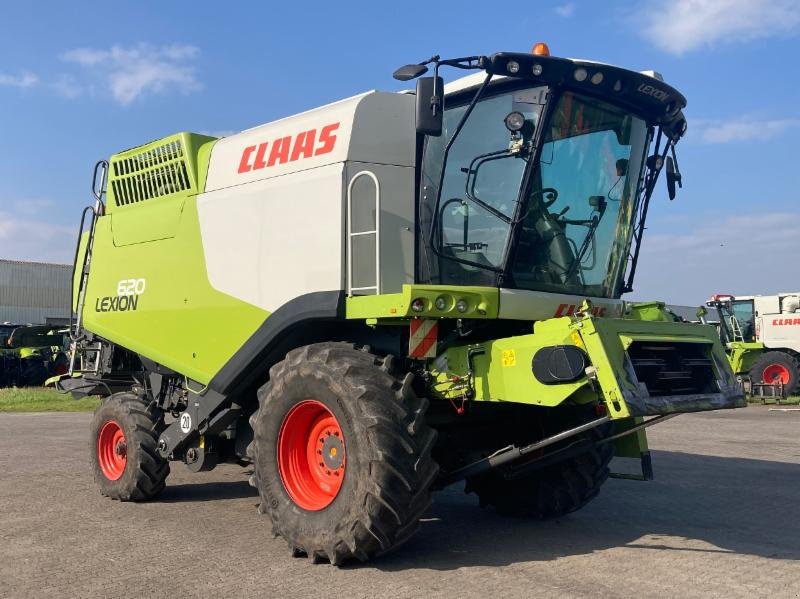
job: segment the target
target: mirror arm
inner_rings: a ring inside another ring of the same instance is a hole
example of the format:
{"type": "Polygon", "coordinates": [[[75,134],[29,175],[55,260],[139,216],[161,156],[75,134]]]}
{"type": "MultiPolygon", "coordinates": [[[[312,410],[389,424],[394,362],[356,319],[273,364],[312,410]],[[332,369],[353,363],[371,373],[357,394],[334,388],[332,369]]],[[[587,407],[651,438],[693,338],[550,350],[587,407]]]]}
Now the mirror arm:
{"type": "Polygon", "coordinates": [[[438,65],[450,66],[456,68],[467,70],[475,70],[485,68],[485,65],[489,62],[489,58],[485,56],[471,56],[454,59],[437,60],[438,65]]]}
{"type": "MultiPolygon", "coordinates": [[[[438,112],[441,107],[441,101],[436,93],[436,86],[434,86],[434,93],[430,99],[430,105],[433,116],[437,116],[438,112]]],[[[437,80],[439,76],[439,69],[440,63],[437,55],[437,59],[434,64],[434,80],[437,80]]]]}

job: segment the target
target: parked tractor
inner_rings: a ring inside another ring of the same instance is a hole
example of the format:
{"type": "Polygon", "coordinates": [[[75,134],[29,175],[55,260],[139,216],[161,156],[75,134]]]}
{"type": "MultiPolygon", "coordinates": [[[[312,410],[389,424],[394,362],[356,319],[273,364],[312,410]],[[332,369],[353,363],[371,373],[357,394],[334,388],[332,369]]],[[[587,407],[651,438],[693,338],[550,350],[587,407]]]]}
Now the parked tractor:
{"type": "Polygon", "coordinates": [[[796,393],[800,381],[800,292],[763,296],[735,296],[724,294],[714,294],[706,304],[717,311],[718,316],[720,337],[727,350],[733,371],[738,375],[747,377],[756,392],[766,391],[765,387],[779,387],[778,397],[796,393]]]}
{"type": "Polygon", "coordinates": [[[564,516],[594,499],[608,475],[612,455],[637,458],[644,478],[653,476],[644,428],[681,413],[741,407],[745,401],[713,328],[673,321],[660,302],[632,304],[619,299],[632,285],[648,208],[659,174],[665,169],[670,198],[681,181],[674,148],[686,130],[684,97],[654,72],[641,73],[594,62],[553,57],[542,43],[531,52],[430,60],[397,69],[395,79],[417,82],[415,93],[368,92],[220,139],[183,132],[116,154],[94,168],[95,203],[85,211],[75,263],[73,340],[77,350],[59,389],[106,396],[92,421],[89,447],[100,492],[121,501],[151,500],[164,490],[171,464],[182,462],[192,471],[210,470],[222,461],[249,465],[263,514],[295,554],[338,565],[350,559],[369,560],[410,538],[436,490],[458,482],[499,512],[542,518],[564,516]],[[445,86],[439,71],[446,67],[476,71],[445,86]]]}

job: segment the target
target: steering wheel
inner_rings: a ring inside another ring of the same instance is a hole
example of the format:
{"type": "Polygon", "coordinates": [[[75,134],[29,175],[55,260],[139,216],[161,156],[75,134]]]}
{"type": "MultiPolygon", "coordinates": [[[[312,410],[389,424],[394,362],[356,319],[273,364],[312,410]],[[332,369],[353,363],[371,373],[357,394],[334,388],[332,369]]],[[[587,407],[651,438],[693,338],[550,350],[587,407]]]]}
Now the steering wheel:
{"type": "Polygon", "coordinates": [[[558,198],[558,192],[555,188],[547,187],[537,191],[533,192],[530,197],[532,200],[535,196],[540,195],[545,196],[545,194],[550,194],[550,196],[546,198],[543,197],[542,204],[544,208],[548,208],[556,202],[558,198]]]}

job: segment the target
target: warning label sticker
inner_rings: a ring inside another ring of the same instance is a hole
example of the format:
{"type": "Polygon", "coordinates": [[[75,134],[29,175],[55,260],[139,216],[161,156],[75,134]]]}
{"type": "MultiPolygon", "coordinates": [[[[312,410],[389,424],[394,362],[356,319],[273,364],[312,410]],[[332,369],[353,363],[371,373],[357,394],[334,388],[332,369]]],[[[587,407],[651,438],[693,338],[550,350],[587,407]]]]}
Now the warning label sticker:
{"type": "Polygon", "coordinates": [[[503,350],[501,354],[501,361],[503,367],[512,367],[516,365],[516,357],[515,350],[503,350]]]}

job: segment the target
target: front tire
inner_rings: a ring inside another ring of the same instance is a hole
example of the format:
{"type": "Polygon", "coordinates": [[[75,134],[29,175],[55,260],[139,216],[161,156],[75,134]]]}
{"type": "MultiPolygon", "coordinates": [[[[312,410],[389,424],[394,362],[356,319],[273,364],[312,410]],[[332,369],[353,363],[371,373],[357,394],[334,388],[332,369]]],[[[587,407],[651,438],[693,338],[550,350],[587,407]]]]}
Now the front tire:
{"type": "Polygon", "coordinates": [[[91,425],[91,434],[89,446],[94,477],[103,495],[122,501],[144,501],[156,497],[165,487],[165,482],[170,470],[168,461],[161,457],[157,450],[158,438],[164,427],[162,413],[154,406],[148,404],[131,392],[120,392],[107,397],[96,410],[91,425]]]}
{"type": "Polygon", "coordinates": [[[789,396],[794,394],[800,381],[798,362],[789,354],[779,351],[768,351],[758,358],[749,371],[750,381],[757,383],[775,384],[783,383],[785,394],[789,396]]]}
{"type": "Polygon", "coordinates": [[[418,520],[431,503],[430,490],[439,468],[430,456],[436,433],[424,421],[427,400],[417,398],[411,388],[411,374],[401,381],[390,374],[391,358],[382,359],[343,343],[319,343],[292,350],[283,361],[270,368],[270,381],[259,390],[260,409],[250,418],[255,437],[250,449],[254,462],[253,482],[260,494],[260,513],[270,515],[274,533],[284,537],[294,555],[307,555],[314,563],[326,559],[336,566],[352,558],[364,561],[386,552],[408,539],[417,528],[418,520]]]}
{"type": "MultiPolygon", "coordinates": [[[[481,507],[492,506],[501,514],[539,519],[557,518],[581,508],[598,495],[600,488],[609,476],[609,464],[614,454],[613,443],[593,444],[613,433],[613,426],[610,422],[589,430],[572,440],[588,441],[584,450],[578,454],[519,478],[505,478],[502,471],[494,471],[468,480],[466,491],[477,493],[481,507]]],[[[563,429],[585,423],[589,418],[568,418],[563,429]]],[[[550,431],[554,434],[559,431],[550,431]]]]}

